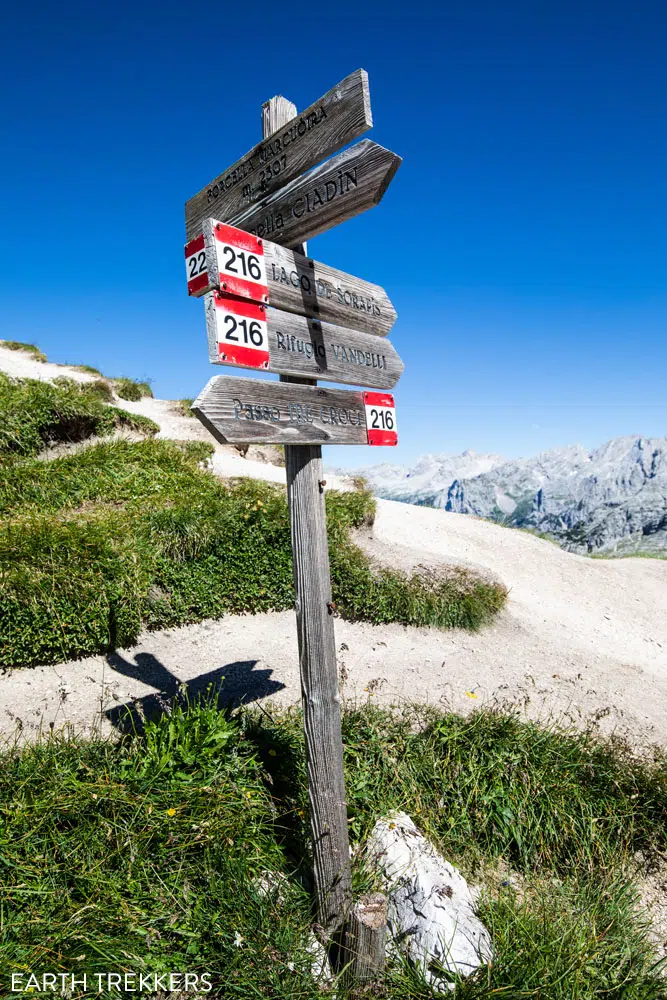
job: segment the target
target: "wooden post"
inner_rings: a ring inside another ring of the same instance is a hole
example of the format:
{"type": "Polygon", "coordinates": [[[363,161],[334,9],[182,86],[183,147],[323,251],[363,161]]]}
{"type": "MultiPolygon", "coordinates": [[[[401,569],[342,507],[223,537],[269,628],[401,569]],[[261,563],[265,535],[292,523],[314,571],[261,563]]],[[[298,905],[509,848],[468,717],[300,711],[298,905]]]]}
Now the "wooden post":
{"type": "Polygon", "coordinates": [[[387,899],[383,893],[372,893],[362,897],[351,909],[346,929],[345,940],[345,980],[350,985],[370,982],[378,978],[384,967],[387,924],[387,899]]]}
{"type": "MultiPolygon", "coordinates": [[[[342,930],[351,904],[351,872],[343,764],[343,753],[330,574],[324,498],[321,447],[317,445],[285,445],[287,487],[292,543],[298,639],[313,847],[313,857],[318,920],[328,940],[342,930]]],[[[297,115],[295,105],[278,95],[264,105],[262,117],[264,139],[297,115]]],[[[315,386],[315,380],[281,375],[282,380],[315,386]]],[[[291,247],[296,251],[305,254],[305,247],[291,247]]]]}

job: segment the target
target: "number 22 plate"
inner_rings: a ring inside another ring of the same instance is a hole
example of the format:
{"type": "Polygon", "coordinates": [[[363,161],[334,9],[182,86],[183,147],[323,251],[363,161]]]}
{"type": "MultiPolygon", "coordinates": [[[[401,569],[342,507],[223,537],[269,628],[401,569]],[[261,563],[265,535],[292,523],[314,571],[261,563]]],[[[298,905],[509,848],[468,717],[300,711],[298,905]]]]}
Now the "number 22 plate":
{"type": "Polygon", "coordinates": [[[367,440],[369,445],[375,445],[394,446],[398,443],[396,416],[394,399],[391,394],[380,392],[364,392],[364,399],[367,428],[367,440]]]}
{"type": "Polygon", "coordinates": [[[270,361],[265,306],[251,302],[235,300],[216,292],[213,295],[215,319],[215,338],[217,345],[216,361],[223,364],[236,365],[248,368],[267,369],[270,361]]]}

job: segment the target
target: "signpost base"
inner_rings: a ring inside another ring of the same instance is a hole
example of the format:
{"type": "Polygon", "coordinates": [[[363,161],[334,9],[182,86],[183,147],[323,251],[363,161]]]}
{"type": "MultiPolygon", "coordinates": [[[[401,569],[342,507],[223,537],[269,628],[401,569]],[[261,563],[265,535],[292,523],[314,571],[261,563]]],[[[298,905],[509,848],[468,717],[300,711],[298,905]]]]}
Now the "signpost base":
{"type": "Polygon", "coordinates": [[[345,966],[344,979],[347,985],[352,986],[372,982],[382,974],[385,964],[385,955],[387,931],[387,899],[383,893],[372,893],[360,898],[351,909],[346,927],[345,942],[345,966]]]}

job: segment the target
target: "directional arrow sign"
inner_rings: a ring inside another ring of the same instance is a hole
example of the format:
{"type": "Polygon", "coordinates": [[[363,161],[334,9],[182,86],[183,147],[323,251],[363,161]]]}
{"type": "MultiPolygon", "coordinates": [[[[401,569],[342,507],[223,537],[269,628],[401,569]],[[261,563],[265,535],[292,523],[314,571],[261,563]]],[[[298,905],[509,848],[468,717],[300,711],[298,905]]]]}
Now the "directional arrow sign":
{"type": "Polygon", "coordinates": [[[201,233],[185,246],[186,270],[189,294],[199,296],[215,289],[302,315],[315,316],[324,320],[379,336],[386,336],[396,319],[396,313],[384,289],[296,253],[269,241],[211,219],[205,219],[201,233]]]}
{"type": "Polygon", "coordinates": [[[362,140],[281,189],[255,206],[224,220],[261,238],[265,237],[284,246],[293,247],[378,204],[401,162],[399,156],[369,140],[362,140]]]}
{"type": "Polygon", "coordinates": [[[359,385],[388,389],[396,384],[404,368],[403,363],[390,342],[371,335],[245,300],[235,299],[219,292],[210,292],[205,297],[209,358],[212,363],[230,365],[359,385]]]}
{"type": "Polygon", "coordinates": [[[312,386],[216,376],[209,381],[192,405],[192,410],[217,439],[224,443],[338,444],[397,445],[396,415],[393,395],[381,392],[366,392],[334,389],[312,386]]]}
{"type": "Polygon", "coordinates": [[[186,203],[186,230],[188,239],[197,234],[203,220],[213,212],[221,219],[227,220],[281,187],[367,131],[372,125],[367,72],[361,69],[354,72],[307,109],[256,146],[186,203]]]}

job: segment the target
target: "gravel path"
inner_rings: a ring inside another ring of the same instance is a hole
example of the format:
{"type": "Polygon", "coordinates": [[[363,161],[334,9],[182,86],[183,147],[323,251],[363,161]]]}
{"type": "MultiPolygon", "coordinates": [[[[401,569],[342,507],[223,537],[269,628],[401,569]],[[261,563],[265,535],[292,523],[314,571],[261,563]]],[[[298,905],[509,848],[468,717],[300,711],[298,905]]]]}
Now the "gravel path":
{"type": "MultiPolygon", "coordinates": [[[[336,621],[336,632],[343,696],[353,700],[371,699],[387,704],[404,699],[426,701],[464,711],[486,703],[510,702],[535,719],[555,715],[582,725],[592,721],[605,730],[620,729],[638,743],[667,742],[667,561],[641,559],[595,560],[569,553],[537,537],[466,516],[379,500],[375,528],[357,540],[379,562],[407,570],[419,565],[466,564],[503,581],[510,591],[507,607],[493,625],[476,634],[336,621]]],[[[163,693],[173,693],[182,682],[195,691],[222,682],[222,690],[237,700],[295,702],[300,695],[294,613],[234,616],[157,633],[144,633],[137,646],[108,658],[98,656],[57,666],[17,669],[3,676],[0,686],[0,733],[10,737],[19,726],[25,735],[67,723],[78,729],[98,727],[107,732],[117,721],[121,706],[136,703],[139,711],[154,709],[163,693]]],[[[145,399],[121,405],[157,420],[165,438],[211,438],[195,419],[180,416],[170,401],[145,399]]],[[[220,476],[247,475],[284,482],[284,469],[218,445],[212,463],[220,476]]],[[[23,368],[10,373],[34,376],[35,369],[45,374],[47,366],[0,347],[0,369],[9,370],[5,356],[23,361],[23,368]]],[[[329,486],[348,485],[328,476],[329,486]]]]}
{"type": "MultiPolygon", "coordinates": [[[[423,564],[465,563],[503,578],[510,590],[508,605],[495,623],[479,633],[335,622],[342,695],[356,702],[371,699],[386,705],[401,700],[420,700],[464,711],[483,704],[513,703],[532,718],[558,717],[580,725],[593,722],[606,731],[620,730],[639,743],[667,743],[667,562],[652,560],[600,561],[572,555],[541,539],[464,516],[380,501],[375,529],[359,541],[375,558],[404,569],[423,564]]],[[[294,613],[235,616],[141,636],[138,646],[110,657],[96,656],[58,666],[18,669],[4,676],[0,690],[0,730],[9,736],[19,724],[26,734],[68,722],[77,728],[100,726],[104,732],[117,722],[121,706],[137,703],[138,711],[151,712],[160,704],[160,693],[173,694],[182,683],[195,692],[220,683],[225,697],[239,701],[275,700],[285,705],[298,701],[300,691],[294,613]]]]}

